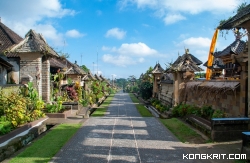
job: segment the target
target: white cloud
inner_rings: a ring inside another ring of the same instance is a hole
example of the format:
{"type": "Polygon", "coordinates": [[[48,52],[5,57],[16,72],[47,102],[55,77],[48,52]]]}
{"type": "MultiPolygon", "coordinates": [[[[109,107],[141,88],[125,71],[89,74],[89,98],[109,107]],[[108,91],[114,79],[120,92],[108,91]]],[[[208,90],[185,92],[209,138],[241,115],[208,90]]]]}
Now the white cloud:
{"type": "Polygon", "coordinates": [[[191,37],[189,38],[188,38],[182,41],[178,44],[177,45],[177,46],[181,46],[184,47],[184,45],[187,49],[189,47],[202,48],[209,48],[211,43],[211,39],[207,38],[199,37],[194,38],[196,37],[191,37]]]}
{"type": "Polygon", "coordinates": [[[102,46],[102,50],[105,51],[112,49],[110,47],[102,46]]]}
{"type": "Polygon", "coordinates": [[[187,19],[185,17],[179,14],[170,14],[166,15],[166,17],[164,19],[164,21],[166,25],[173,24],[179,21],[187,19]]]}
{"type": "Polygon", "coordinates": [[[132,44],[125,43],[121,45],[118,49],[115,47],[112,48],[112,51],[115,52],[120,53],[118,54],[129,55],[142,56],[146,56],[150,55],[157,54],[157,51],[154,49],[152,49],[145,44],[146,43],[139,42],[137,43],[130,43],[132,44]]]}
{"type": "Polygon", "coordinates": [[[83,34],[78,31],[74,29],[71,30],[69,30],[66,32],[66,36],[74,38],[82,37],[85,35],[83,34]]]}
{"type": "Polygon", "coordinates": [[[176,1],[172,0],[120,0],[119,3],[120,9],[123,9],[129,6],[134,5],[141,9],[148,8],[152,9],[154,11],[154,15],[158,17],[163,18],[163,20],[166,24],[167,25],[183,20],[184,16],[180,17],[185,13],[186,14],[198,14],[206,11],[214,13],[219,14],[227,12],[234,10],[241,2],[238,0],[187,0],[180,0],[176,1]],[[167,16],[171,13],[175,13],[175,21],[173,21],[173,17],[167,16]],[[168,23],[168,22],[172,22],[173,23],[168,23]],[[180,14],[179,16],[177,15],[180,14]]]}
{"type": "Polygon", "coordinates": [[[113,37],[117,39],[123,39],[125,37],[126,33],[127,32],[123,30],[118,28],[113,28],[109,30],[108,30],[105,35],[107,37],[113,37]]]}
{"type": "Polygon", "coordinates": [[[144,58],[139,58],[138,62],[142,63],[146,60],[144,58]]]}
{"type": "Polygon", "coordinates": [[[22,37],[31,29],[33,29],[37,32],[43,34],[47,40],[51,40],[53,44],[57,46],[61,46],[63,41],[63,34],[58,32],[53,26],[53,21],[49,22],[51,18],[61,18],[68,15],[74,15],[77,13],[73,10],[63,8],[59,0],[50,0],[48,5],[48,2],[43,0],[35,0],[37,1],[29,0],[25,0],[21,1],[17,0],[13,0],[11,1],[0,1],[1,8],[0,13],[3,23],[5,24],[22,37]],[[45,22],[46,19],[46,24],[45,22]]]}
{"type": "Polygon", "coordinates": [[[37,24],[39,25],[35,25],[34,28],[36,32],[40,33],[44,36],[46,40],[51,40],[53,42],[54,46],[63,46],[65,45],[64,41],[63,34],[57,32],[57,31],[52,25],[48,24],[37,24]]]}
{"type": "Polygon", "coordinates": [[[114,56],[110,54],[104,54],[102,59],[103,59],[104,62],[111,63],[118,66],[125,67],[128,65],[136,64],[136,62],[131,58],[127,56],[121,55],[114,56]]]}
{"type": "Polygon", "coordinates": [[[107,54],[103,55],[103,61],[109,63],[119,66],[125,67],[128,65],[132,65],[142,63],[146,61],[145,57],[152,56],[162,57],[162,55],[160,54],[155,50],[146,45],[145,43],[140,42],[138,43],[124,43],[119,47],[109,47],[103,46],[102,49],[104,51],[108,51],[112,54],[107,54]]]}

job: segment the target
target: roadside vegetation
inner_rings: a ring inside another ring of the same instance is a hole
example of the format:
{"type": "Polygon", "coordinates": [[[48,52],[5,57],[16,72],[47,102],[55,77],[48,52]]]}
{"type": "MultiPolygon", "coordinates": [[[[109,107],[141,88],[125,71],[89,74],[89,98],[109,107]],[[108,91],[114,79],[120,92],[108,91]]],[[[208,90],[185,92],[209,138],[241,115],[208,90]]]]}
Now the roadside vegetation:
{"type": "Polygon", "coordinates": [[[135,105],[138,111],[141,115],[143,117],[152,117],[152,115],[148,109],[147,111],[147,108],[141,104],[140,105],[140,101],[134,96],[135,95],[131,93],[129,94],[131,99],[135,105]]]}
{"type": "Polygon", "coordinates": [[[81,124],[60,124],[54,128],[44,136],[40,139],[39,139],[26,148],[24,151],[19,154],[14,158],[10,160],[10,163],[29,163],[46,162],[50,161],[52,158],[63,146],[77,131],[80,128],[81,124]]]}
{"type": "Polygon", "coordinates": [[[196,132],[188,126],[178,119],[176,118],[173,118],[169,119],[160,119],[161,123],[169,129],[181,142],[186,143],[206,143],[206,141],[196,132]]]}
{"type": "Polygon", "coordinates": [[[115,94],[110,94],[108,98],[107,96],[107,98],[94,112],[90,115],[94,117],[99,116],[104,116],[113,98],[115,94]]]}

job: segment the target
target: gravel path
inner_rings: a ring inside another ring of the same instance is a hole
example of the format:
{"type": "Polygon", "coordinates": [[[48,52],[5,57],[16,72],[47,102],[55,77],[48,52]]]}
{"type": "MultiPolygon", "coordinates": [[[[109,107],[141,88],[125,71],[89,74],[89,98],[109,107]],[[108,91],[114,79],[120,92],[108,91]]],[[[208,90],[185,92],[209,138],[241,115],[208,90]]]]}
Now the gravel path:
{"type": "Polygon", "coordinates": [[[133,162],[144,163],[149,162],[160,163],[167,162],[171,163],[186,162],[198,162],[202,161],[204,163],[209,161],[205,160],[183,160],[183,154],[198,152],[196,148],[191,148],[186,144],[179,142],[175,136],[168,130],[154,117],[146,117],[148,118],[141,117],[131,100],[128,94],[124,93],[117,93],[109,107],[106,116],[95,118],[92,117],[87,120],[75,135],[55,156],[50,163],[93,163],[126,162],[124,163],[133,162]]]}

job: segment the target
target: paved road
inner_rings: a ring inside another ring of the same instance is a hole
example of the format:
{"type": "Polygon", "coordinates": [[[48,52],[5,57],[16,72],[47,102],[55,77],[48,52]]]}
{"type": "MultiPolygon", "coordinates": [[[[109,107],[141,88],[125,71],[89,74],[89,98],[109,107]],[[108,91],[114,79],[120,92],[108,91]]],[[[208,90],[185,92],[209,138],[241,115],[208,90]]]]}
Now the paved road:
{"type": "MultiPolygon", "coordinates": [[[[144,118],[140,116],[127,93],[117,93],[113,99],[112,103],[110,105],[106,116],[97,118],[92,117],[87,120],[75,135],[56,155],[51,162],[52,163],[97,163],[136,162],[141,163],[152,162],[156,163],[169,162],[182,162],[183,154],[190,153],[190,149],[182,143],[177,140],[175,136],[169,131],[154,117],[144,118]]],[[[185,162],[194,162],[194,160],[185,160],[185,162]]]]}

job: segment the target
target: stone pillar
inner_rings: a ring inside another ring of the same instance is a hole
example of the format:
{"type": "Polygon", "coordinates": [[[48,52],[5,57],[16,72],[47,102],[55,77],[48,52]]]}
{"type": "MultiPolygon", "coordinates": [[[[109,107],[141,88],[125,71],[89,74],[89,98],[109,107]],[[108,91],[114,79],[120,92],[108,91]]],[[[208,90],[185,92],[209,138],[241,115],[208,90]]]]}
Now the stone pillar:
{"type": "Polygon", "coordinates": [[[248,116],[248,113],[245,107],[246,97],[246,83],[247,85],[246,81],[247,75],[246,63],[241,63],[242,70],[240,76],[240,98],[239,96],[240,100],[240,114],[246,116],[248,116]]]}
{"type": "Polygon", "coordinates": [[[50,64],[49,59],[44,59],[42,63],[42,76],[41,74],[42,82],[42,99],[47,102],[51,101],[50,100],[50,64]]]}
{"type": "Polygon", "coordinates": [[[155,95],[159,93],[158,84],[158,80],[156,79],[161,77],[159,76],[162,74],[153,74],[154,79],[153,86],[153,95],[151,96],[155,97],[155,95]]]}
{"type": "MultiPolygon", "coordinates": [[[[248,111],[248,117],[250,117],[250,95],[249,97],[250,93],[250,80],[248,79],[248,109],[247,107],[248,111]]],[[[250,38],[250,34],[248,34],[248,63],[250,63],[250,44],[249,42],[250,38]]],[[[248,66],[248,78],[250,76],[250,66],[248,66]]],[[[246,29],[248,30],[246,31],[250,32],[250,27],[246,29]]]]}
{"type": "Polygon", "coordinates": [[[179,102],[179,85],[178,80],[179,72],[175,72],[174,74],[173,72],[174,80],[174,106],[177,106],[179,102]]]}

